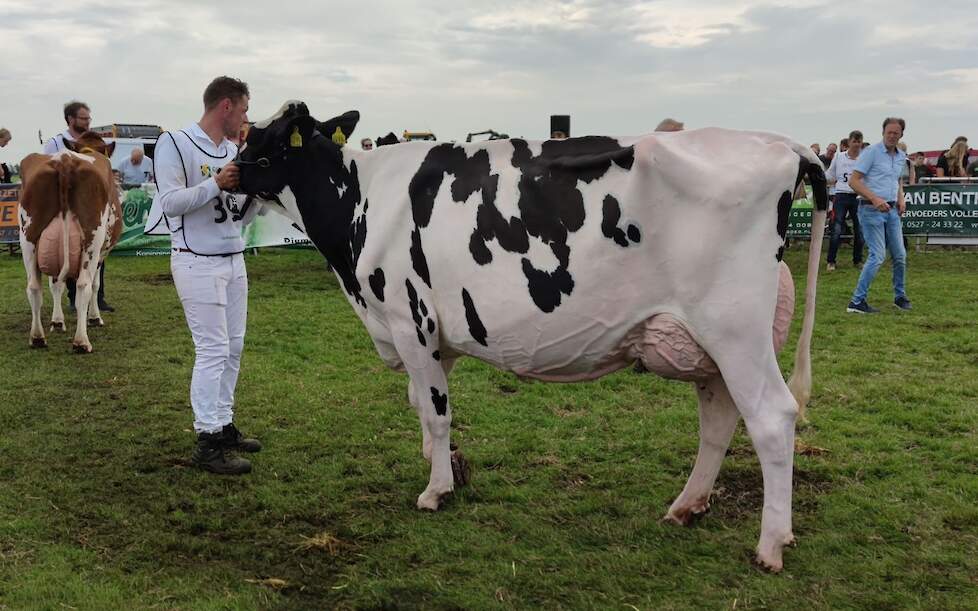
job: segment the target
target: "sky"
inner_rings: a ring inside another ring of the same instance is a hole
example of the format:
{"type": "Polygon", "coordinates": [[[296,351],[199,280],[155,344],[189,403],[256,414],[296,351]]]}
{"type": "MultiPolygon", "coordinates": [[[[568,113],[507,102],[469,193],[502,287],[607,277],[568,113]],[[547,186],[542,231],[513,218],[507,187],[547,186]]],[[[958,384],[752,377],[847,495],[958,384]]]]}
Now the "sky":
{"type": "Polygon", "coordinates": [[[64,129],[62,106],[76,98],[91,106],[94,125],[118,122],[159,124],[165,129],[180,129],[201,117],[203,89],[213,77],[225,74],[247,81],[251,90],[250,120],[266,119],[287,99],[302,99],[320,121],[354,108],[362,114],[355,138],[430,129],[442,140],[464,140],[467,133],[491,129],[534,140],[548,137],[550,114],[571,114],[571,135],[637,135],[649,132],[666,116],[682,120],[688,128],[715,126],[780,132],[804,143],[837,141],[853,129],[862,129],[869,141],[878,141],[884,116],[903,116],[907,122],[906,141],[911,150],[945,148],[960,134],[978,146],[978,14],[972,1],[944,0],[940,2],[801,0],[551,0],[475,2],[464,0],[309,2],[145,0],[0,0],[0,125],[12,130],[14,140],[0,152],[0,161],[14,161],[40,149],[38,130],[47,138],[64,129]]]}

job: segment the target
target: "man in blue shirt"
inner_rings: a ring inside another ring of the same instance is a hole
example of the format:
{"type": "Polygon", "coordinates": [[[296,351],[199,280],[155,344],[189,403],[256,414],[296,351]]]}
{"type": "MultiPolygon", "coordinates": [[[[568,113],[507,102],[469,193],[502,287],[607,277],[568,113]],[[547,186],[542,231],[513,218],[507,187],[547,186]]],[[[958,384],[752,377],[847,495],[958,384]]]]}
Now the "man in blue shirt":
{"type": "Polygon", "coordinates": [[[129,159],[120,162],[116,168],[120,172],[122,179],[122,183],[126,185],[139,185],[152,181],[152,163],[145,157],[141,145],[132,149],[129,159]]]}
{"type": "Polygon", "coordinates": [[[903,242],[901,217],[905,211],[905,205],[900,177],[906,162],[906,154],[897,147],[905,128],[904,119],[890,117],[883,121],[883,140],[863,150],[848,183],[859,197],[858,218],[865,242],[868,246],[869,255],[860,275],[857,286],[847,307],[847,312],[858,313],[878,313],[866,300],[869,288],[885,258],[885,250],[889,250],[892,260],[893,273],[894,305],[903,310],[911,310],[911,303],[905,293],[905,274],[906,252],[903,242]]]}

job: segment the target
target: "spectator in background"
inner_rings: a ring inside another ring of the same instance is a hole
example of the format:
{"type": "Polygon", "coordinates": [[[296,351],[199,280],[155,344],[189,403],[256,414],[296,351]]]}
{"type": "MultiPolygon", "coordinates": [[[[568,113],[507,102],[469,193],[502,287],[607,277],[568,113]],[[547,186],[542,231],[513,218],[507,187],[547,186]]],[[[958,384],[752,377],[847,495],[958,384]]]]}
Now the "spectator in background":
{"type": "MultiPolygon", "coordinates": [[[[0,163],[0,183],[10,183],[12,180],[12,172],[6,163],[0,163]]],[[[5,147],[10,141],[12,137],[10,131],[5,128],[0,128],[0,148],[5,147]]]]}
{"type": "Polygon", "coordinates": [[[810,146],[811,150],[814,152],[816,156],[821,157],[821,151],[820,144],[818,143],[812,143],[810,146]]]}
{"type": "Polygon", "coordinates": [[[937,177],[962,177],[966,176],[966,162],[968,154],[968,147],[967,140],[960,138],[952,145],[950,149],[941,155],[937,163],[937,177]]]}
{"type": "Polygon", "coordinates": [[[684,123],[671,118],[665,118],[657,126],[654,131],[659,132],[675,132],[684,130],[684,123]]]}
{"type": "Polygon", "coordinates": [[[858,267],[862,264],[863,254],[863,240],[859,224],[858,205],[855,193],[849,183],[849,179],[856,166],[861,149],[863,134],[858,130],[853,130],[848,139],[851,144],[846,153],[835,155],[825,175],[828,182],[835,187],[835,199],[833,203],[833,217],[827,261],[827,271],[834,271],[836,267],[836,257],[843,233],[846,217],[851,219],[853,226],[853,251],[852,258],[854,267],[858,267]]]}
{"type": "Polygon", "coordinates": [[[131,150],[129,158],[120,162],[116,168],[121,175],[123,184],[132,185],[139,185],[152,181],[152,163],[145,156],[141,146],[137,146],[131,150]]]}
{"type": "Polygon", "coordinates": [[[926,178],[933,177],[936,173],[935,169],[926,163],[926,157],[924,153],[919,151],[911,155],[911,162],[914,167],[914,177],[916,182],[920,182],[921,178],[926,178]]]}
{"type": "Polygon", "coordinates": [[[47,155],[52,155],[65,149],[64,140],[74,141],[90,128],[91,120],[90,108],[84,102],[73,101],[64,105],[63,112],[64,119],[68,127],[65,131],[49,139],[44,145],[42,152],[47,155]]]}
{"type": "Polygon", "coordinates": [[[839,152],[843,153],[848,151],[849,145],[849,140],[848,138],[844,138],[840,140],[839,145],[839,152]]]}
{"type": "Polygon", "coordinates": [[[973,178],[978,177],[978,159],[968,164],[966,171],[966,176],[973,178]]]}
{"type": "MultiPolygon", "coordinates": [[[[916,184],[915,176],[913,164],[908,155],[905,160],[903,169],[900,176],[902,185],[916,184]]],[[[905,142],[901,141],[896,145],[904,154],[906,157],[908,148],[905,142]]]]}
{"type": "Polygon", "coordinates": [[[368,137],[361,140],[361,149],[366,151],[373,150],[374,144],[372,140],[368,137]]]}
{"type": "Polygon", "coordinates": [[[825,167],[828,168],[836,154],[837,146],[834,142],[827,145],[826,154],[819,156],[819,157],[825,167]]]}
{"type": "Polygon", "coordinates": [[[906,250],[903,241],[901,218],[906,208],[902,185],[899,179],[906,154],[896,146],[905,131],[905,120],[889,116],[883,123],[883,140],[862,152],[849,180],[850,185],[859,197],[858,217],[861,230],[869,249],[868,259],[862,270],[856,287],[846,310],[852,313],[873,313],[879,311],[867,303],[868,291],[885,258],[886,250],[890,252],[893,267],[892,276],[894,296],[894,305],[902,310],[911,310],[911,303],[905,291],[906,250]]]}

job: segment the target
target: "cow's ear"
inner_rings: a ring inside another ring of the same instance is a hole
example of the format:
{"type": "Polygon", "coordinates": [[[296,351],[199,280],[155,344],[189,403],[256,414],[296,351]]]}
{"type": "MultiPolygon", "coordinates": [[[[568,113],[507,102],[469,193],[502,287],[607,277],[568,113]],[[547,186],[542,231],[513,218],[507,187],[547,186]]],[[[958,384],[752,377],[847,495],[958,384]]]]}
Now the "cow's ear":
{"type": "Polygon", "coordinates": [[[105,147],[105,156],[109,158],[111,158],[114,152],[116,146],[116,142],[108,143],[105,147]]]}
{"type": "Polygon", "coordinates": [[[73,152],[78,152],[78,145],[76,142],[65,139],[63,139],[63,143],[65,148],[73,152]]]}
{"type": "Polygon", "coordinates": [[[346,112],[339,116],[317,124],[317,130],[325,136],[332,139],[335,143],[339,138],[338,135],[342,135],[344,141],[350,138],[359,120],[360,116],[359,112],[355,110],[351,110],[346,112]],[[339,134],[336,133],[339,129],[339,134]]]}
{"type": "Polygon", "coordinates": [[[287,146],[291,148],[301,149],[309,142],[316,127],[316,122],[314,118],[308,115],[301,115],[291,120],[288,125],[286,137],[287,139],[287,146]]]}

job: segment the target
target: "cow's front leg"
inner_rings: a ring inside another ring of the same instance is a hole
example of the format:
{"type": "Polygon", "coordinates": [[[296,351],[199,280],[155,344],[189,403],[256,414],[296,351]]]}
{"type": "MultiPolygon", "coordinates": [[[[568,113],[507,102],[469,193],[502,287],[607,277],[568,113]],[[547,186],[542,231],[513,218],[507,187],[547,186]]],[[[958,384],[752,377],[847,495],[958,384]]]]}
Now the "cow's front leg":
{"type": "Polygon", "coordinates": [[[707,381],[694,383],[699,397],[700,437],[699,450],[695,465],[682,492],[671,506],[663,520],[682,525],[687,525],[708,510],[710,494],[740,416],[721,376],[715,376],[707,381]]]}
{"type": "Polygon", "coordinates": [[[22,256],[28,281],[26,291],[32,314],[32,319],[29,346],[37,348],[42,348],[47,346],[41,318],[41,312],[43,304],[43,293],[41,283],[41,273],[38,266],[35,246],[22,237],[21,242],[22,256]]]}
{"type": "Polygon", "coordinates": [[[58,282],[57,278],[53,277],[49,279],[50,290],[53,300],[53,310],[50,329],[52,331],[65,331],[66,327],[65,322],[62,303],[62,299],[66,286],[64,282],[58,282]]]}

